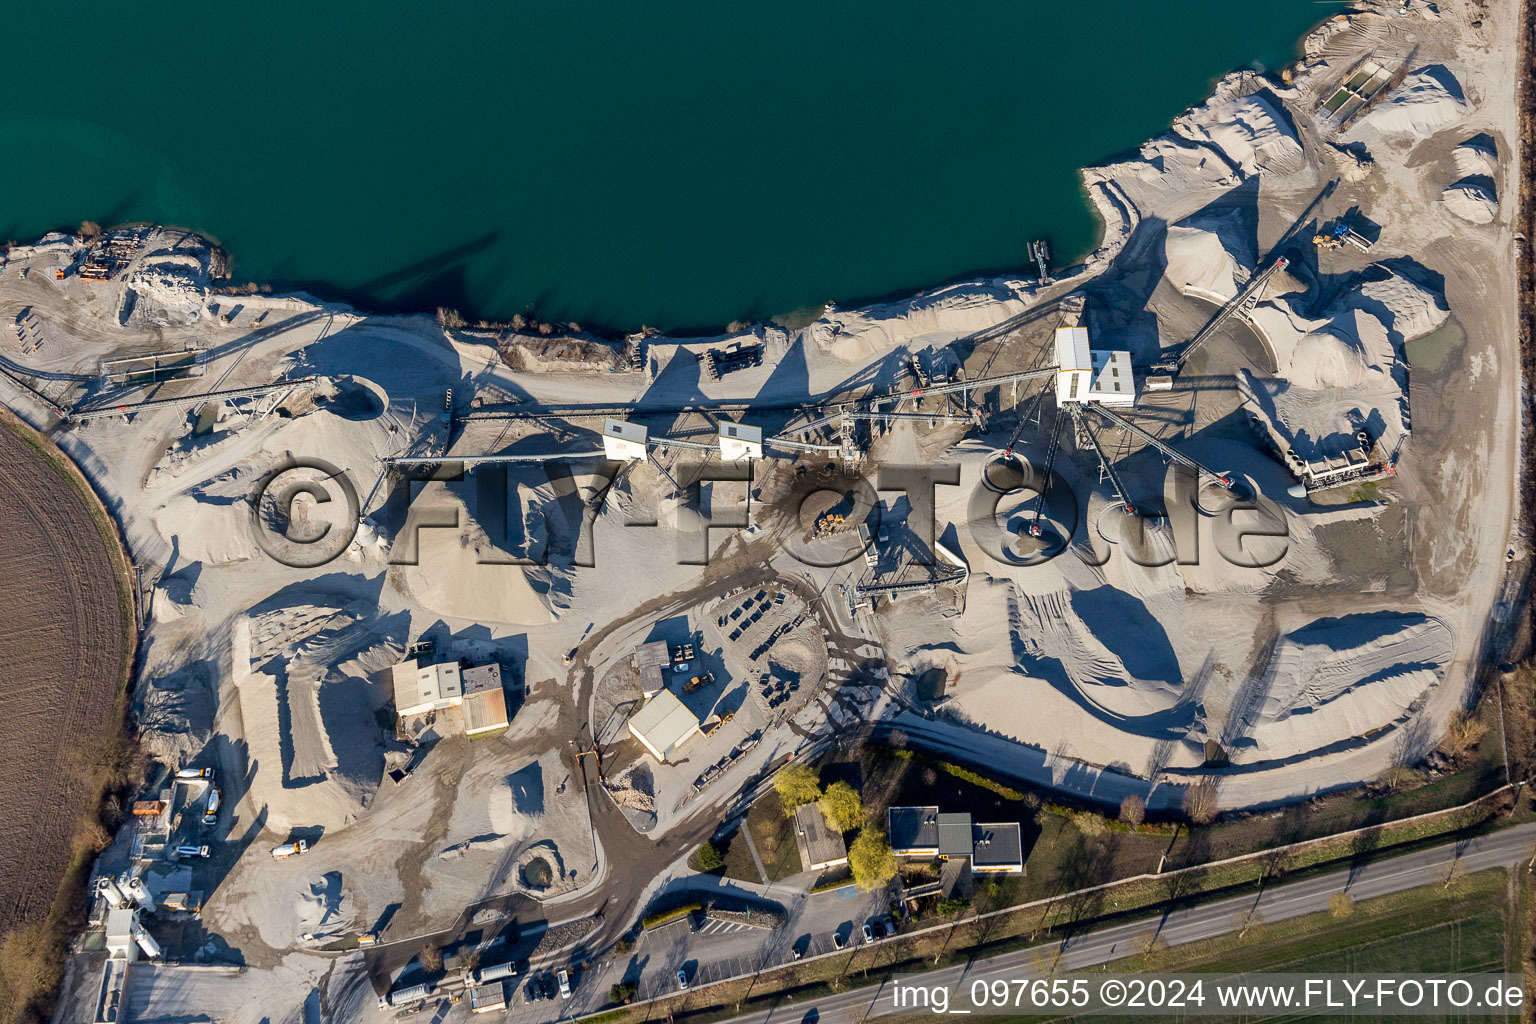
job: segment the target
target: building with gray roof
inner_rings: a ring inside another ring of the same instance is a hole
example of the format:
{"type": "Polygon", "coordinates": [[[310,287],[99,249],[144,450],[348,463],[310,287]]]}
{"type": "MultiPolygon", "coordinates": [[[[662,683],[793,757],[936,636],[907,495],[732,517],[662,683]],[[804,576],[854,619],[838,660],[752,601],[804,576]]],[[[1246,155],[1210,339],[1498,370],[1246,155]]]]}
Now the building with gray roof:
{"type": "Polygon", "coordinates": [[[1021,825],[1016,822],[975,824],[968,812],[942,812],[934,805],[923,806],[892,806],[887,809],[887,829],[893,853],[906,857],[938,857],[944,859],[969,859],[974,871],[1023,873],[1025,867],[1021,825]]]}

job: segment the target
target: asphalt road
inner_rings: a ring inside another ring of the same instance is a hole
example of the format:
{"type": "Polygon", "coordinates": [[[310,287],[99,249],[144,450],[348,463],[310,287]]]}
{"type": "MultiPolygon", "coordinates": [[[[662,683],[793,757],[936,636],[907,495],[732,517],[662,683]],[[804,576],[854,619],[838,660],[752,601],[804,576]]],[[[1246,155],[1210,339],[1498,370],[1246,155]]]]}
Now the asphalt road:
{"type": "MultiPolygon", "coordinates": [[[[1155,931],[1164,944],[1175,946],[1236,932],[1251,911],[1268,923],[1326,910],[1334,893],[1347,892],[1355,899],[1369,898],[1444,881],[1456,860],[1467,873],[1529,860],[1536,854],[1536,824],[1520,826],[1469,841],[1412,853],[1367,865],[1268,888],[1262,893],[1235,897],[1070,937],[1066,941],[1033,947],[922,974],[924,984],[1022,978],[1031,973],[1043,950],[1058,953],[1060,970],[1077,970],[1102,964],[1139,951],[1141,943],[1155,931]]],[[[880,991],[871,986],[816,999],[782,1004],[769,1010],[732,1018],[727,1024],[781,1024],[804,1019],[813,1009],[820,1024],[846,1024],[880,1012],[880,991]]],[[[698,991],[699,1005],[706,1005],[708,989],[698,991]]]]}

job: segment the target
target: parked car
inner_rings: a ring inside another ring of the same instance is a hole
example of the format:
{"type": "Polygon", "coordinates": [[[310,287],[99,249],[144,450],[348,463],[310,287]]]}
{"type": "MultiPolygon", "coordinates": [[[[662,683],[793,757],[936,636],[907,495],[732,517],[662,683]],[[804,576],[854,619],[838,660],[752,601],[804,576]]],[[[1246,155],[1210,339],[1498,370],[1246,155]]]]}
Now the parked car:
{"type": "Polygon", "coordinates": [[[835,932],[832,937],[834,946],[835,949],[840,950],[844,948],[846,944],[844,937],[840,932],[835,932]]]}
{"type": "Polygon", "coordinates": [[[875,937],[871,924],[867,923],[862,926],[862,934],[863,942],[867,944],[873,942],[875,937]]]}
{"type": "Polygon", "coordinates": [[[676,973],[676,977],[679,989],[685,991],[689,989],[689,981],[685,968],[679,968],[676,973]]]}
{"type": "Polygon", "coordinates": [[[557,971],[556,976],[561,999],[569,999],[572,993],[568,971],[562,968],[557,971]]]}
{"type": "Polygon", "coordinates": [[[555,978],[553,974],[547,972],[543,975],[544,991],[545,998],[554,999],[558,994],[558,986],[555,978]]]}

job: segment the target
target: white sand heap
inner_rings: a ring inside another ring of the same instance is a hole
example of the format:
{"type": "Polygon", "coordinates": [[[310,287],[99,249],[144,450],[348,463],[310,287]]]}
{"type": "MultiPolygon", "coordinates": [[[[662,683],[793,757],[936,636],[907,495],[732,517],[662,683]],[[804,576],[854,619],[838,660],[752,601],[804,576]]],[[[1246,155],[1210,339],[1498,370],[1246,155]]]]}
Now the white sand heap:
{"type": "Polygon", "coordinates": [[[1480,177],[1494,178],[1498,170],[1498,158],[1491,142],[1485,144],[1482,137],[1459,144],[1452,152],[1452,161],[1457,178],[1480,177]]]}
{"type": "Polygon", "coordinates": [[[539,762],[534,762],[519,771],[503,776],[500,785],[493,787],[489,797],[488,814],[492,829],[508,837],[521,838],[535,832],[544,814],[543,768],[539,762]]]}
{"type": "Polygon", "coordinates": [[[845,363],[862,362],[901,346],[922,347],[926,344],[947,344],[955,339],[989,328],[1025,311],[1034,300],[1028,286],[1020,281],[997,279],[987,282],[954,285],[896,302],[845,311],[833,311],[808,327],[806,337],[824,352],[845,363]]]}
{"type": "MultiPolygon", "coordinates": [[[[252,536],[249,508],[245,504],[218,501],[217,487],[208,487],[173,496],[151,513],[152,523],[168,544],[173,542],[181,559],[214,565],[246,560],[259,551],[252,536]]],[[[248,485],[241,485],[241,491],[248,490],[248,485]]]]}
{"type": "Polygon", "coordinates": [[[1417,70],[1408,76],[1399,87],[1360,120],[1359,124],[1387,134],[1404,134],[1426,137],[1460,120],[1468,110],[1460,84],[1452,73],[1442,65],[1432,65],[1417,70]]]}
{"type": "Polygon", "coordinates": [[[200,577],[200,566],[197,571],[178,571],[162,578],[155,589],[150,604],[154,622],[170,622],[181,618],[190,611],[197,609],[197,582],[200,577]]]}
{"type": "Polygon", "coordinates": [[[1017,634],[1037,643],[1040,658],[1057,662],[1062,673],[1082,697],[1111,715],[1129,719],[1141,718],[1171,709],[1183,694],[1183,679],[1166,633],[1138,599],[1108,586],[1089,590],[1071,590],[1039,595],[1020,595],[1017,634]]]}
{"type": "Polygon", "coordinates": [[[1249,312],[1247,319],[1249,324],[1263,341],[1279,366],[1281,354],[1288,362],[1291,351],[1301,337],[1326,325],[1326,318],[1309,315],[1304,308],[1305,296],[1268,295],[1249,312]]]}
{"type": "MultiPolygon", "coordinates": [[[[515,564],[514,558],[543,558],[548,552],[550,535],[572,537],[581,529],[579,514],[567,515],[548,487],[518,489],[515,509],[527,509],[527,544],[510,537],[492,539],[486,528],[503,533],[503,525],[489,520],[507,515],[507,506],[480,508],[474,480],[450,484],[436,482],[426,485],[412,504],[418,515],[432,509],[431,522],[458,524],[417,530],[416,564],[400,566],[403,588],[426,609],[454,618],[522,624],[545,624],[553,621],[553,598],[559,573],[547,566],[515,564]]],[[[395,540],[397,551],[406,538],[395,540]]]]}
{"type": "Polygon", "coordinates": [[[1369,178],[1375,166],[1374,162],[1369,153],[1361,143],[1354,143],[1348,146],[1329,144],[1336,157],[1335,166],[1340,177],[1344,181],[1350,184],[1358,184],[1369,178]]]}
{"type": "Polygon", "coordinates": [[[286,940],[291,943],[299,940],[302,935],[309,934],[321,938],[327,938],[344,931],[351,925],[354,913],[353,903],[343,885],[343,875],[339,872],[332,871],[304,880],[296,895],[294,906],[294,931],[286,940]]]}
{"type": "Polygon", "coordinates": [[[1405,717],[1418,699],[1439,680],[1452,655],[1454,638],[1450,629],[1439,620],[1413,613],[1379,613],[1318,620],[1281,638],[1262,680],[1239,695],[1226,741],[1229,755],[1238,763],[1263,760],[1267,754],[1289,757],[1353,739],[1405,717]]]}
{"type": "Polygon", "coordinates": [[[1359,388],[1369,373],[1366,338],[1378,343],[1385,340],[1385,329],[1380,321],[1357,310],[1340,318],[1322,329],[1302,337],[1294,349],[1290,362],[1290,380],[1295,386],[1317,390],[1332,388],[1359,388]]]}
{"type": "Polygon", "coordinates": [[[236,621],[233,640],[232,675],[238,697],[252,775],[249,797],[257,809],[266,808],[268,828],[281,832],[300,826],[321,826],[332,832],[353,823],[371,800],[383,772],[383,736],[373,712],[391,698],[374,680],[399,657],[404,622],[381,620],[376,606],[362,599],[337,607],[334,596],[316,593],[307,602],[304,594],[283,594],[286,607],[260,608],[236,621]]]}
{"type": "Polygon", "coordinates": [[[1085,190],[1106,225],[1100,247],[1085,262],[1085,271],[1096,275],[1117,257],[1142,222],[1144,205],[1158,206],[1161,198],[1179,197],[1181,203],[1237,186],[1260,171],[1284,174],[1305,169],[1304,148],[1273,95],[1267,91],[1264,80],[1252,71],[1230,74],[1218,83],[1210,100],[1175,119],[1169,132],[1141,145],[1136,158],[1082,170],[1085,190]]]}
{"type": "Polygon", "coordinates": [[[1255,263],[1254,230],[1246,211],[1238,206],[1210,211],[1203,211],[1168,228],[1165,244],[1168,280],[1183,294],[1197,296],[1222,305],[1233,298],[1249,276],[1249,270],[1255,263]]]}
{"type": "MultiPolygon", "coordinates": [[[[136,691],[134,712],[139,731],[139,744],[145,752],[166,764],[180,764],[191,758],[206,742],[211,733],[215,718],[214,682],[210,663],[202,661],[194,661],[165,674],[155,673],[136,691]]],[[[163,656],[166,652],[152,642],[149,657],[163,656]]]]}
{"type": "Polygon", "coordinates": [[[1242,76],[1234,76],[1222,82],[1209,102],[1193,109],[1173,122],[1173,131],[1186,139],[1209,146],[1221,154],[1244,179],[1261,171],[1280,173],[1295,171],[1302,166],[1303,149],[1291,126],[1268,96],[1262,92],[1244,96],[1235,94],[1246,79],[1242,76]]]}
{"type": "MultiPolygon", "coordinates": [[[[446,831],[447,844],[437,854],[442,859],[458,859],[483,850],[504,850],[521,844],[548,830],[545,826],[547,804],[560,776],[549,777],[561,769],[557,757],[547,767],[542,760],[530,760],[509,771],[505,758],[488,758],[475,762],[460,780],[453,814],[446,831]]],[[[545,760],[554,756],[546,753],[545,760]]]]}
{"type": "Polygon", "coordinates": [[[1498,200],[1492,187],[1473,179],[1463,179],[1446,188],[1442,194],[1442,201],[1449,212],[1467,222],[1480,225],[1492,223],[1497,218],[1498,200]]]}
{"type": "Polygon", "coordinates": [[[1285,298],[1263,302],[1255,322],[1275,356],[1279,372],[1275,378],[1260,378],[1240,369],[1240,386],[1251,409],[1305,459],[1338,454],[1356,446],[1355,435],[1364,428],[1389,451],[1395,451],[1407,433],[1407,372],[1402,359],[1402,344],[1437,329],[1450,314],[1440,295],[1400,274],[1378,269],[1378,276],[1345,293],[1317,319],[1297,314],[1285,298]]]}
{"type": "Polygon", "coordinates": [[[1494,180],[1498,170],[1498,160],[1495,143],[1488,136],[1477,136],[1459,145],[1452,151],[1451,161],[1458,180],[1444,190],[1442,200],[1447,210],[1458,218],[1473,224],[1490,224],[1496,219],[1498,210],[1497,188],[1494,180]]]}

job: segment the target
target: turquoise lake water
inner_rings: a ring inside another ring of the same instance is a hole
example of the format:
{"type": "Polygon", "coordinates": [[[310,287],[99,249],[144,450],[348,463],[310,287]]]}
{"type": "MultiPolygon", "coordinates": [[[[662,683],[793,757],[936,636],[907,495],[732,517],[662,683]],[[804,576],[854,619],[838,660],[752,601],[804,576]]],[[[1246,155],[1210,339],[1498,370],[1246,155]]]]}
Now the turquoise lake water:
{"type": "Polygon", "coordinates": [[[11,68],[0,132],[6,167],[0,201],[2,237],[21,240],[81,221],[153,220],[187,226],[221,240],[233,255],[235,276],[303,285],[380,310],[455,306],[475,315],[506,316],[523,309],[588,326],[687,329],[908,292],[963,276],[1025,265],[1028,240],[1048,236],[1062,262],[1084,254],[1099,230],[1075,171],[1136,147],[1235,67],[1277,68],[1294,56],[1298,39],[1329,10],[1309,1],[1050,4],[1022,0],[726,3],[565,0],[545,3],[125,4],[84,0],[70,5],[19,4],[6,18],[11,68]]]}

